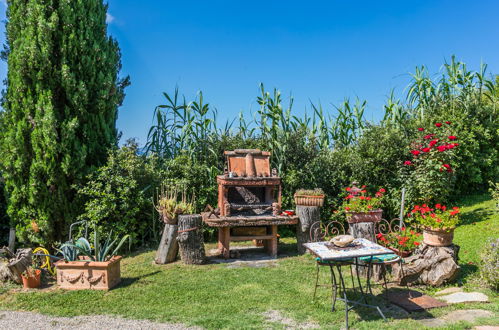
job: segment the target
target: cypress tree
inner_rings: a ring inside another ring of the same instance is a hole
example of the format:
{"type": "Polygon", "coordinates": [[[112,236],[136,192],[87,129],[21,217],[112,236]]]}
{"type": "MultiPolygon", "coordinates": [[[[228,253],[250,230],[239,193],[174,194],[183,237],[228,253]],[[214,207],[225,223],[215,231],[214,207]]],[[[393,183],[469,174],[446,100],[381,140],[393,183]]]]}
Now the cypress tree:
{"type": "Polygon", "coordinates": [[[107,35],[106,15],[107,5],[100,0],[8,0],[6,30],[7,42],[2,55],[9,65],[2,105],[5,111],[1,124],[0,142],[1,162],[8,202],[8,215],[16,226],[18,239],[25,242],[46,243],[64,240],[70,223],[74,222],[81,209],[75,198],[75,186],[82,183],[86,175],[105,162],[108,149],[117,145],[118,135],[116,127],[117,111],[124,98],[124,89],[129,83],[129,78],[120,79],[121,55],[117,42],[107,35]]]}

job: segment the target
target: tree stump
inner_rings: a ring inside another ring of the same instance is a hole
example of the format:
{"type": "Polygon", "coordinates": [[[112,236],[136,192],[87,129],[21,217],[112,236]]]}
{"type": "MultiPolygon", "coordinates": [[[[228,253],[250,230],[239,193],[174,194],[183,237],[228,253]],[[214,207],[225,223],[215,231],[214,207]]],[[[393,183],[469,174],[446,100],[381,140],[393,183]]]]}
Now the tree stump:
{"type": "Polygon", "coordinates": [[[440,247],[427,245],[423,243],[414,253],[411,257],[406,258],[402,269],[397,265],[393,267],[394,275],[400,285],[413,284],[422,284],[434,286],[439,286],[446,282],[449,282],[455,279],[459,271],[458,260],[459,246],[453,244],[446,247],[440,247]]]}
{"type": "Polygon", "coordinates": [[[297,233],[297,249],[300,254],[305,253],[306,250],[303,244],[311,241],[310,236],[310,228],[314,222],[320,221],[320,206],[308,206],[296,205],[296,212],[299,218],[296,231],[297,233]]]}
{"type": "Polygon", "coordinates": [[[203,235],[201,231],[202,218],[201,215],[179,215],[178,222],[178,234],[177,239],[179,243],[181,259],[186,264],[202,264],[206,262],[205,250],[204,248],[203,235]]]}
{"type": "Polygon", "coordinates": [[[158,264],[164,264],[173,262],[176,260],[179,248],[179,244],[177,239],[178,225],[169,224],[165,224],[164,227],[160,243],[156,254],[155,261],[158,264]]]}
{"type": "Polygon", "coordinates": [[[12,257],[6,264],[2,263],[1,270],[0,268],[1,277],[5,279],[9,279],[17,283],[22,283],[21,275],[28,267],[32,265],[32,250],[28,248],[20,249],[14,254],[7,248],[2,249],[7,252],[7,256],[12,257]]]}
{"type": "MultiPolygon", "coordinates": [[[[376,243],[375,232],[375,222],[360,222],[356,223],[349,223],[349,232],[353,237],[358,238],[364,238],[372,242],[376,243]]],[[[378,265],[373,265],[372,274],[374,280],[378,281],[382,279],[381,267],[378,265]]],[[[363,267],[359,267],[359,272],[362,276],[367,275],[367,268],[363,267]]],[[[359,262],[360,264],[364,262],[359,262]]]]}

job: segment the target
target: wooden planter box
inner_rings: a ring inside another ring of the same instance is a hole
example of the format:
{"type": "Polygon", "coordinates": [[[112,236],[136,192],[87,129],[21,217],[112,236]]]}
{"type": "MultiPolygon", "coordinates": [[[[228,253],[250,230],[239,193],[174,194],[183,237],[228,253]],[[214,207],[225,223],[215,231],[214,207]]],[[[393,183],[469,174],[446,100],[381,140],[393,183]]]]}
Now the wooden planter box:
{"type": "Polygon", "coordinates": [[[428,245],[440,247],[444,246],[448,246],[452,245],[454,230],[453,228],[447,230],[441,229],[425,228],[423,231],[423,242],[428,245]]]}
{"type": "Polygon", "coordinates": [[[324,203],[324,199],[325,195],[303,195],[295,194],[294,197],[295,203],[296,205],[307,206],[320,206],[322,207],[324,203]]]}
{"type": "MultiPolygon", "coordinates": [[[[93,290],[108,290],[115,286],[121,281],[120,266],[121,256],[113,256],[110,260],[105,262],[83,261],[79,261],[65,262],[63,259],[55,263],[57,271],[57,283],[60,288],[70,290],[92,289],[93,290]]],[[[86,258],[82,258],[82,260],[87,260],[86,258]]]]}
{"type": "Polygon", "coordinates": [[[382,209],[372,210],[374,211],[364,212],[346,212],[346,215],[348,223],[352,223],[371,222],[380,222],[382,218],[382,209]]]}

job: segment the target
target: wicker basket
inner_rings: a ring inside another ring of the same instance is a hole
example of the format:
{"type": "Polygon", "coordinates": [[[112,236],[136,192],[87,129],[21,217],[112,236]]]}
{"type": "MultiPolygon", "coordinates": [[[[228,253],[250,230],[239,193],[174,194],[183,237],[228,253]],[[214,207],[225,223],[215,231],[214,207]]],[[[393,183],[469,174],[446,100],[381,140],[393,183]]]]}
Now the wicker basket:
{"type": "Polygon", "coordinates": [[[324,199],[325,195],[301,195],[295,194],[294,197],[295,203],[296,205],[307,206],[323,206],[324,202],[324,199]]]}

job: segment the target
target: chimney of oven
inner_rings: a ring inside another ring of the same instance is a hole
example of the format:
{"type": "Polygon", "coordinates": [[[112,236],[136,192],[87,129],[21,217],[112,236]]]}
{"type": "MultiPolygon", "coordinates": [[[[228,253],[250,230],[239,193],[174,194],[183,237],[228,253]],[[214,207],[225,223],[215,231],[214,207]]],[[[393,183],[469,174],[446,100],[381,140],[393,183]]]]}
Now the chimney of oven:
{"type": "Polygon", "coordinates": [[[245,161],[246,173],[248,177],[255,177],[256,175],[256,170],[255,166],[253,153],[249,152],[248,152],[245,157],[245,161]]]}

